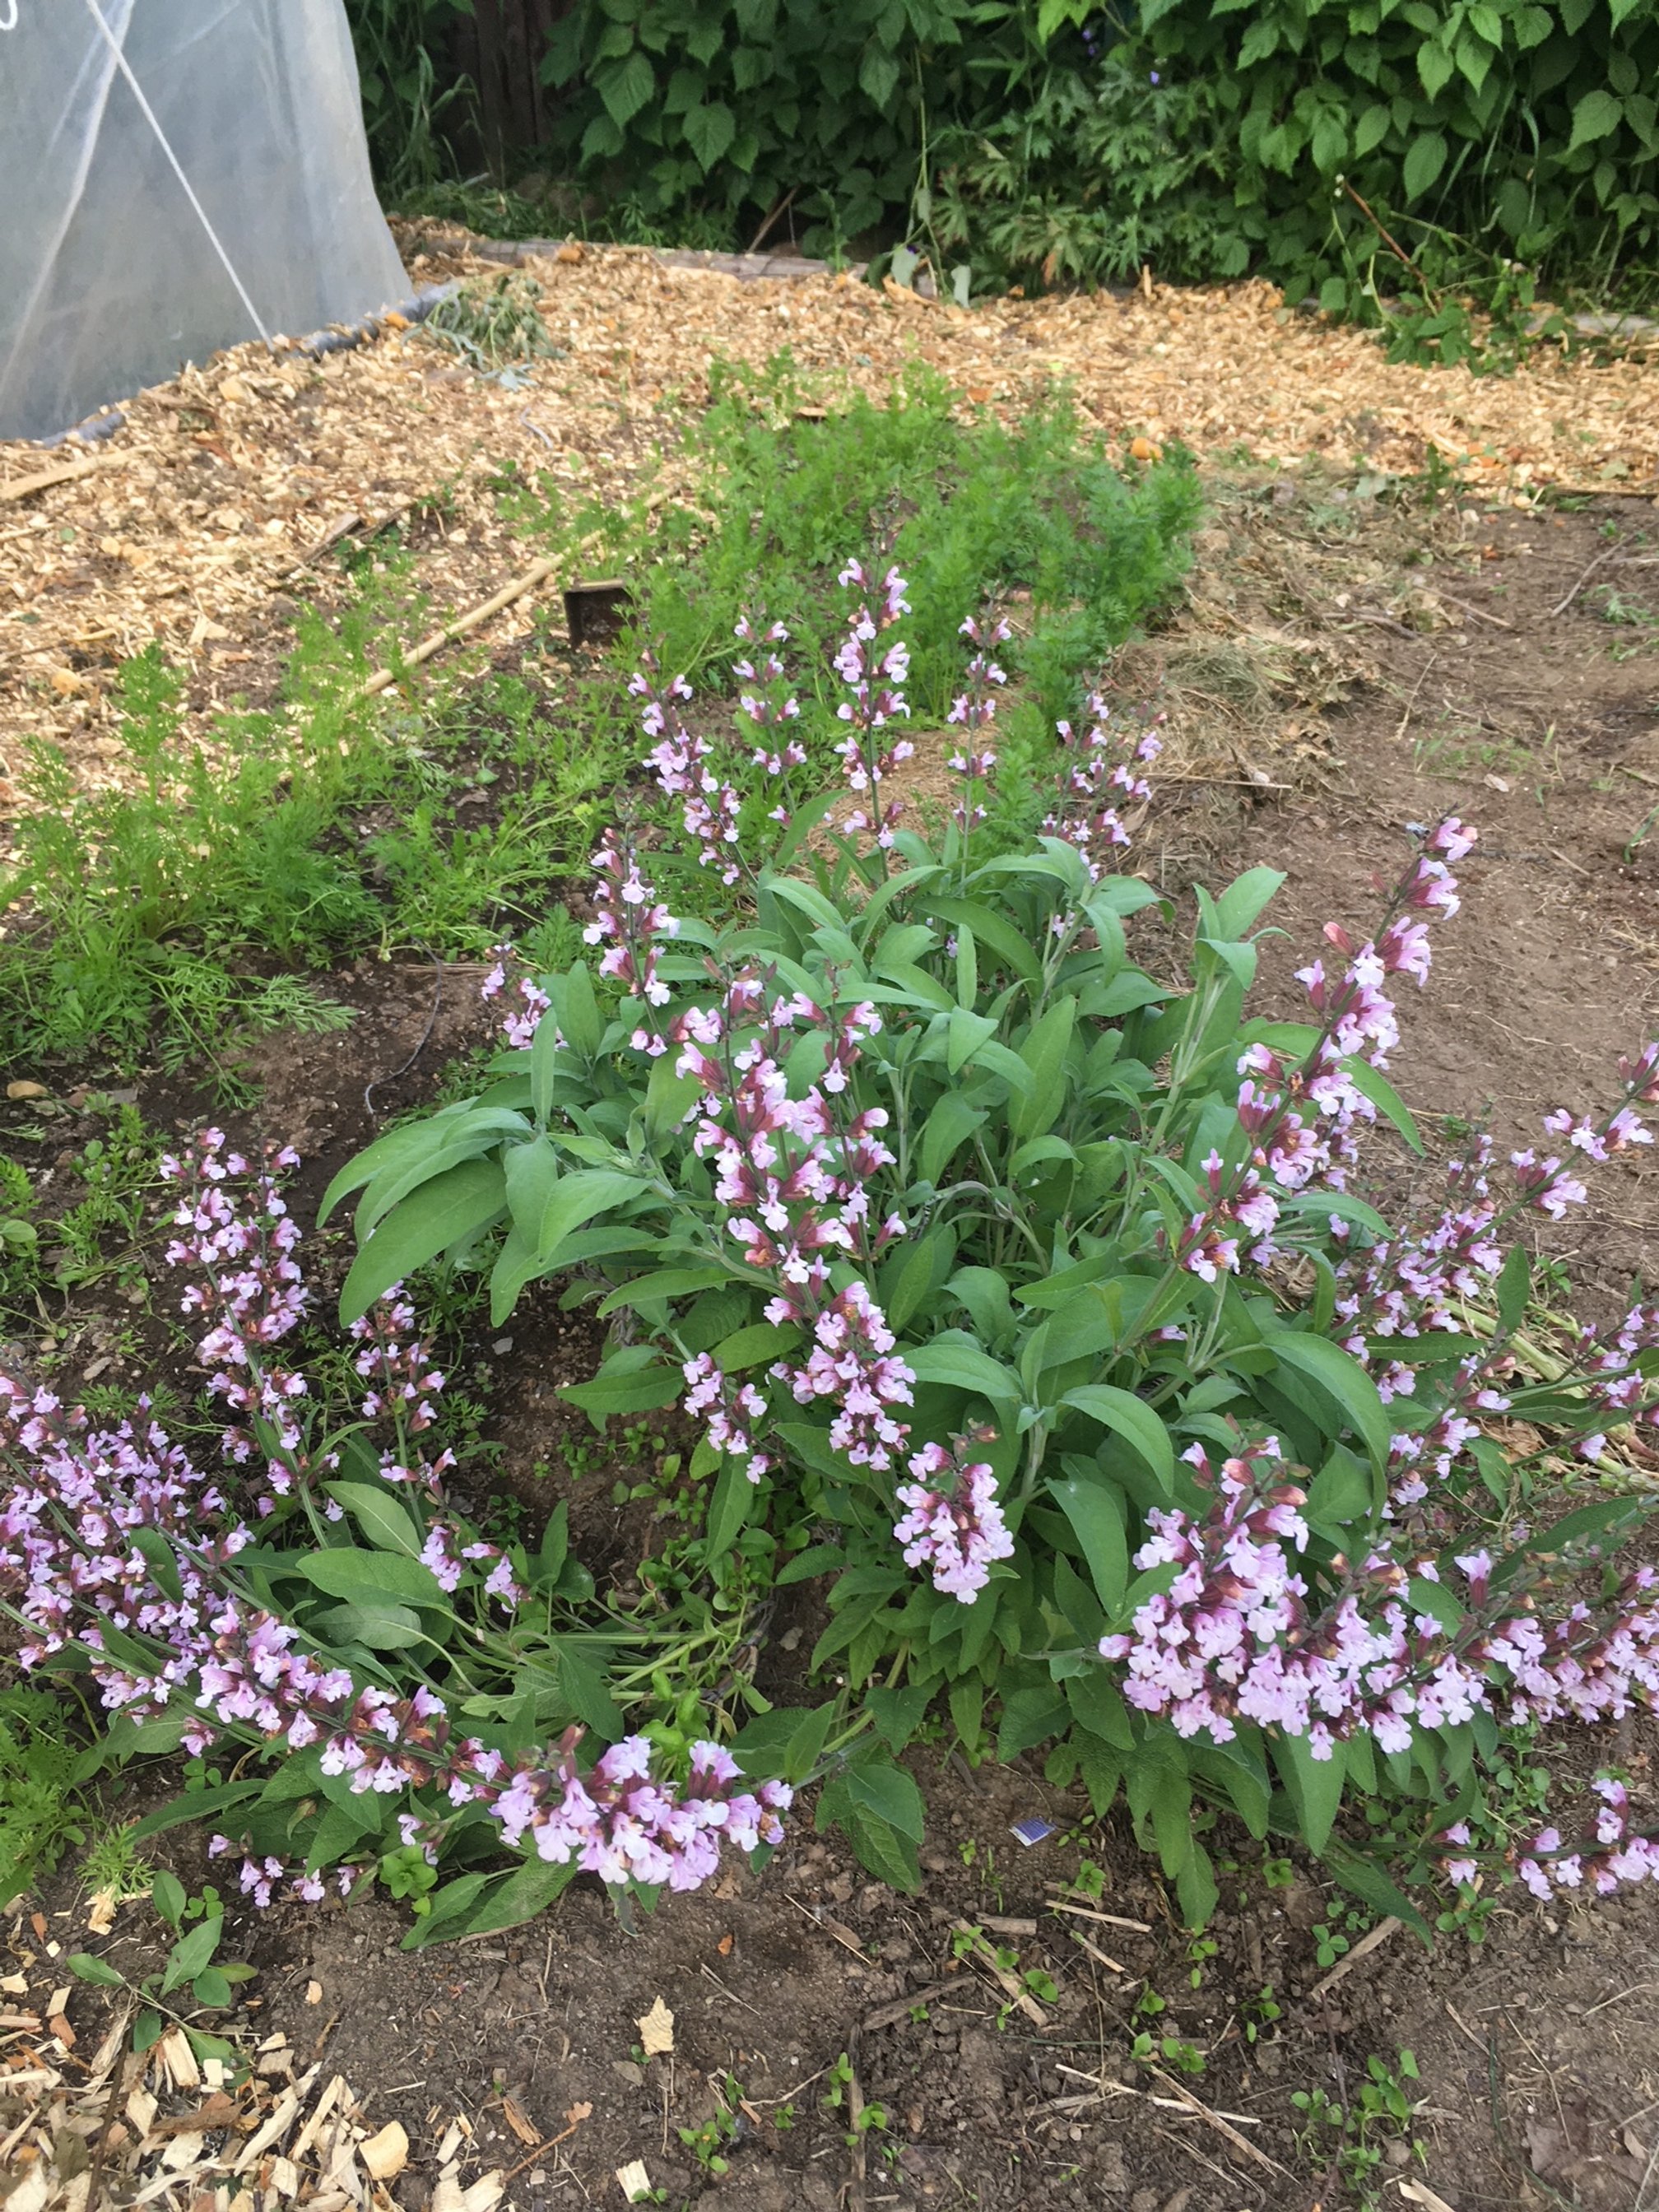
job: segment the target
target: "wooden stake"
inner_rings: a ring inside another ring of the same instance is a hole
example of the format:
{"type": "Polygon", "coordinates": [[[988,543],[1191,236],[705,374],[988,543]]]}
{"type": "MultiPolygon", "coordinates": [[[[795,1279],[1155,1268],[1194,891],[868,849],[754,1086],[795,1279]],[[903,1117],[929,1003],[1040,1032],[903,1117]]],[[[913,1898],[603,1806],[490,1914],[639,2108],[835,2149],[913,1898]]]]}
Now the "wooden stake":
{"type": "Polygon", "coordinates": [[[88,455],[49,467],[0,486],[0,503],[15,502],[58,485],[78,480],[103,468],[113,468],[124,465],[129,456],[123,453],[100,459],[88,455]]]}
{"type": "MultiPolygon", "coordinates": [[[[544,558],[535,562],[525,574],[476,607],[454,618],[425,639],[404,657],[404,668],[412,668],[426,663],[451,642],[473,630],[535,589],[554,572],[555,562],[544,558]]],[[[368,679],[359,696],[371,696],[386,690],[398,681],[400,672],[384,668],[368,679]]]]}

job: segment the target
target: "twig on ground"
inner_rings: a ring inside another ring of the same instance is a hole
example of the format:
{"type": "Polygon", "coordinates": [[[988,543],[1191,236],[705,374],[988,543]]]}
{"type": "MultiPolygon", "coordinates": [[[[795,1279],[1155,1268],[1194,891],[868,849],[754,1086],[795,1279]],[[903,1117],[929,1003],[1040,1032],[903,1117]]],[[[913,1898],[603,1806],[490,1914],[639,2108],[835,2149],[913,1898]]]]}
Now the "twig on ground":
{"type": "Polygon", "coordinates": [[[1406,734],[1417,699],[1437,659],[1438,647],[1432,649],[1407,701],[1405,708],[1395,734],[1396,743],[1402,741],[1406,734]]]}
{"type": "Polygon", "coordinates": [[[1200,773],[1180,772],[1160,777],[1160,787],[1164,787],[1183,784],[1240,788],[1256,791],[1289,792],[1297,788],[1294,785],[1253,776],[1234,777],[1200,773]]]}
{"type": "Polygon", "coordinates": [[[1157,2067],[1151,2068],[1151,2073],[1236,2149],[1258,2165],[1283,2176],[1288,2173],[1285,2167],[1243,2136],[1231,2123],[1196,2098],[1184,2086],[1157,2067]]]}
{"type": "Polygon", "coordinates": [[[1356,623],[1383,627],[1415,642],[1421,641],[1422,632],[1413,629],[1392,617],[1377,612],[1358,611],[1349,616],[1347,623],[1333,625],[1337,628],[1346,628],[1356,623]]]}
{"type": "Polygon", "coordinates": [[[1403,1923],[1391,1916],[1381,1922],[1357,1942],[1347,1954],[1309,1993],[1308,2003],[1317,2002],[1340,1982],[1353,1967],[1401,1929],[1403,1923]]]}
{"type": "Polygon", "coordinates": [[[1066,1932],[1092,1958],[1115,1973],[1122,1975],[1127,1971],[1123,1966],[1111,1958],[1101,1949],[1082,1931],[1073,1928],[1068,1928],[1066,1932]]]}
{"type": "MultiPolygon", "coordinates": [[[[865,2104],[858,2075],[858,2052],[849,2054],[850,2077],[847,2084],[847,2111],[849,2133],[851,2136],[852,2164],[846,2200],[847,2212],[865,2212],[866,2200],[867,2135],[862,2124],[865,2104]]],[[[858,2038],[852,2039],[856,2047],[858,2038]]]]}
{"type": "Polygon", "coordinates": [[[738,1996],[726,1985],[705,1962],[700,1967],[701,1975],[708,1980],[729,2000],[738,2004],[758,2018],[764,2017],[757,2008],[738,1996]]]}
{"type": "Polygon", "coordinates": [[[793,204],[799,190],[799,185],[792,187],[776,201],[762,222],[746,249],[750,254],[757,253],[766,239],[793,204]]]}
{"type": "Polygon", "coordinates": [[[1513,631],[1514,625],[1479,605],[1437,587],[1437,595],[1441,601],[1457,609],[1478,620],[1507,631],[1513,631]]]}
{"type": "Polygon", "coordinates": [[[821,1917],[793,1896],[785,1892],[788,1901],[819,1929],[830,1936],[867,1966],[869,1963],[868,1956],[856,1938],[840,1923],[827,1916],[821,1917]]]}
{"type": "Polygon", "coordinates": [[[1649,1982],[1633,1985],[1586,2008],[1582,2016],[1585,2020],[1607,2007],[1622,2002],[1626,1998],[1659,1987],[1659,1983],[1649,1982]]]}
{"type": "Polygon", "coordinates": [[[962,1918],[951,1923],[954,1933],[978,1938],[969,1957],[986,1968],[1007,1996],[1039,2029],[1048,2026],[1048,2016],[1019,1980],[999,1962],[990,1947],[985,1942],[981,1931],[962,1918]]]}
{"type": "Polygon", "coordinates": [[[373,1119],[374,1113],[371,1097],[374,1091],[396,1080],[409,1071],[423,1051],[432,1035],[441,1004],[444,969],[443,960],[434,955],[434,986],[433,1001],[427,1022],[418,1042],[402,1064],[389,1073],[373,1080],[366,1085],[363,1093],[364,1110],[373,1119]]]}
{"type": "Polygon", "coordinates": [[[125,2070],[127,2026],[133,2008],[130,2002],[125,2007],[121,2018],[110,2033],[117,2039],[108,2099],[94,2147],[84,2202],[89,2212],[94,2212],[98,2203],[98,2191],[110,2145],[111,2132],[116,2119],[125,2070]]]}
{"type": "MultiPolygon", "coordinates": [[[[403,667],[407,670],[424,664],[447,646],[526,596],[553,574],[556,563],[545,557],[535,562],[529,570],[478,605],[452,620],[431,634],[404,658],[403,667]]],[[[374,696],[398,683],[401,671],[383,668],[368,679],[358,696],[374,696]]]]}
{"type": "Polygon", "coordinates": [[[1163,2140],[1174,2145],[1186,2155],[1203,2165],[1227,2185],[1230,2191],[1237,2188],[1238,2178],[1234,2171],[1222,2167],[1206,2155],[1190,2139],[1170,2130],[1158,2126],[1153,2130],[1163,2140]]]}
{"type": "Polygon", "coordinates": [[[961,1986],[961,1977],[932,1982],[904,1996],[880,2006],[866,2016],[860,2024],[860,2033],[873,2033],[894,2025],[906,2019],[914,2008],[926,2004],[934,1998],[956,1992],[961,1986]]]}
{"type": "Polygon", "coordinates": [[[130,456],[124,453],[96,459],[88,456],[50,466],[0,486],[0,504],[19,501],[39,492],[84,477],[100,470],[118,468],[125,465],[130,456]]]}
{"type": "Polygon", "coordinates": [[[1437,296],[1429,285],[1418,264],[1394,237],[1367,202],[1350,182],[1343,179],[1343,189],[1371,224],[1385,245],[1395,258],[1413,276],[1426,299],[1434,304],[1438,304],[1437,296]]]}
{"type": "Polygon", "coordinates": [[[1659,2172],[1659,2137],[1656,2137],[1648,2159],[1633,2209],[1633,2212],[1647,2212],[1655,2200],[1650,2191],[1656,2172],[1659,2172]]]}
{"type": "Polygon", "coordinates": [[[1139,1934],[1149,1934],[1154,1931],[1149,1923],[1064,1900],[1051,1893],[1050,1911],[1066,1913],[1096,1921],[1139,1934]]]}
{"type": "MultiPolygon", "coordinates": [[[[1068,2078],[1091,2085],[1091,2095],[1054,2100],[1054,2106],[1066,2106],[1077,2108],[1105,2098],[1132,2097],[1177,2113],[1218,2118],[1243,2126],[1260,2127],[1263,2123],[1257,2116],[1238,2112],[1214,2112],[1172,2081],[1168,2084],[1180,2092],[1176,2097],[1165,2096],[1056,2062],[1054,2071],[1068,2078]]],[[[1158,2078],[1168,2081],[1161,2073],[1158,2078]]]]}
{"type": "Polygon", "coordinates": [[[1558,617],[1567,611],[1600,568],[1613,559],[1621,550],[1626,541],[1620,538],[1598,554],[1582,572],[1569,591],[1557,605],[1549,611],[1549,618],[1558,617]]]}

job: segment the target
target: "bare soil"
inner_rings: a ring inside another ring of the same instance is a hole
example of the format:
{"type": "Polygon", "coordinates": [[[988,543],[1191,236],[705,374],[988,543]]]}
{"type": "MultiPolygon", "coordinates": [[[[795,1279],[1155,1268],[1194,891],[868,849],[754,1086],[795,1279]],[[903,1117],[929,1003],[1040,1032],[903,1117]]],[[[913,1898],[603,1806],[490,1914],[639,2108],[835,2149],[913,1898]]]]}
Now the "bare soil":
{"type": "MultiPolygon", "coordinates": [[[[401,2119],[414,2154],[392,2196],[412,2210],[432,2202],[436,2143],[459,2115],[471,2130],[465,2173],[509,2173],[501,2203],[521,2209],[623,2202],[615,2169],[639,2159],[668,2204],[728,2203],[750,2212],[964,2205],[1168,2212],[1310,2212],[1358,2201],[1292,2092],[1352,2103],[1370,2058],[1416,2055],[1410,2135],[1377,2132],[1376,2203],[1632,2212],[1659,2142],[1659,1893],[1548,1908],[1506,1892],[1478,1949],[1454,1932],[1431,1955],[1401,1929],[1333,1974],[1315,1929],[1340,1929],[1346,1899],[1304,1866],[1273,1887],[1247,1838],[1219,1826],[1213,1847],[1237,1860],[1201,1956],[1119,1817],[1093,1824],[1029,1761],[978,1771],[924,1754],[916,1763],[932,1815],[921,1894],[904,1899],[872,1883],[803,1806],[776,1860],[625,1929],[585,1880],[543,1921],[483,1942],[406,1954],[403,1911],[381,1901],[239,1917],[236,1947],[259,1966],[245,2021],[346,2075],[372,2124],[401,2119]],[[965,1920],[1053,1982],[1018,2004],[982,1959],[956,1960],[952,1933],[965,1920]],[[1128,2055],[1146,1992],[1166,2000],[1152,2027],[1194,2047],[1202,2071],[1151,2073],[1128,2055]],[[637,2021],[660,1996],[676,2016],[673,2054],[643,2062],[637,2021]],[[1105,1877],[1091,1917],[1051,1908],[1087,1861],[1105,1877]],[[732,2124],[707,2138],[729,2170],[712,2172],[684,2140],[726,2110],[732,2124]],[[1028,1850],[1009,1829],[1036,1813],[1055,1832],[1028,1850]],[[849,2140],[849,2099],[884,2118],[849,2140]]],[[[1489,1114],[1503,1143],[1532,1141],[1542,1110],[1610,1097],[1615,1058],[1650,1036],[1659,1004],[1659,840],[1643,830],[1659,793],[1659,588],[1643,568],[1659,529],[1646,503],[1612,501],[1565,514],[1443,507],[1424,515],[1243,481],[1219,484],[1188,605],[1125,666],[1126,684],[1162,678],[1174,739],[1139,860],[1172,890],[1264,862],[1287,871],[1263,987],[1283,1009],[1328,918],[1363,929],[1373,883],[1397,872],[1411,824],[1452,810],[1480,823],[1481,841],[1394,1073],[1436,1142],[1489,1114]]],[[[481,1029],[469,977],[414,967],[334,979],[363,1014],[344,1037],[284,1039],[263,1053],[261,1127],[301,1145],[310,1200],[385,1113],[413,1098],[481,1029]]],[[[625,1578],[650,1526],[612,1498],[618,1463],[586,1464],[554,1391],[593,1358],[592,1333],[550,1296],[516,1314],[505,1352],[480,1338],[501,1460],[492,1478],[530,1513],[568,1496],[577,1547],[601,1573],[625,1578]]],[[[1591,1220],[1566,1226],[1552,1246],[1603,1314],[1653,1265],[1659,1170],[1641,1158],[1610,1170],[1591,1220]]],[[[1652,1817],[1656,1730],[1646,1718],[1596,1753],[1621,1759],[1652,1817]]],[[[11,1945],[33,2002],[63,1974],[17,1915],[11,1945]]],[[[137,1905],[103,1942],[124,1966],[155,1949],[155,1922],[137,1905]]],[[[47,1899],[50,1940],[82,1948],[85,1905],[67,1887],[47,1899]]],[[[100,2020],[98,1992],[76,1990],[70,2006],[84,2044],[100,2020]]],[[[140,1102],[164,1119],[189,1107],[157,1085],[140,1102]]],[[[1401,1186],[1425,1173],[1401,1152],[1379,1171],[1401,1186]]],[[[210,1872],[189,1839],[174,1855],[183,1876],[210,1872]]]]}

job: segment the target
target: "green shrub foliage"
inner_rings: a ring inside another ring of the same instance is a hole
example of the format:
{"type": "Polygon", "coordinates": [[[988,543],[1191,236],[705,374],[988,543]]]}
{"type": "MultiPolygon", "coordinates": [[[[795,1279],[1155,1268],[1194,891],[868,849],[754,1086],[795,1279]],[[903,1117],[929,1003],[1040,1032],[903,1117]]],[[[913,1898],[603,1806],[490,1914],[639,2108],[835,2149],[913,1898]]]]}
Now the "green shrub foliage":
{"type": "Polygon", "coordinates": [[[1068,0],[581,0],[554,31],[543,71],[567,93],[562,150],[578,168],[656,216],[725,215],[735,244],[760,216],[782,210],[811,250],[900,239],[948,273],[967,267],[975,283],[1122,282],[1150,262],[1161,276],[1207,281],[1261,270],[1337,312],[1369,313],[1390,293],[1437,307],[1443,289],[1479,279],[1501,289],[1511,261],[1553,282],[1607,283],[1651,258],[1659,233],[1659,5],[1645,0],[1149,0],[1136,19],[1068,0]]]}
{"type": "Polygon", "coordinates": [[[1337,312],[1359,311],[1379,293],[1419,292],[1462,272],[1474,250],[1565,277],[1612,275],[1620,263],[1650,258],[1659,234],[1659,12],[1649,0],[1500,0],[1498,5],[1438,4],[1438,0],[1266,0],[1252,8],[1212,0],[1148,0],[1137,29],[1097,60],[1062,66],[1059,43],[1027,112],[973,121],[949,141],[941,224],[949,245],[981,244],[995,265],[1073,280],[1123,279],[1147,260],[1170,276],[1205,280],[1261,269],[1337,312]]]}

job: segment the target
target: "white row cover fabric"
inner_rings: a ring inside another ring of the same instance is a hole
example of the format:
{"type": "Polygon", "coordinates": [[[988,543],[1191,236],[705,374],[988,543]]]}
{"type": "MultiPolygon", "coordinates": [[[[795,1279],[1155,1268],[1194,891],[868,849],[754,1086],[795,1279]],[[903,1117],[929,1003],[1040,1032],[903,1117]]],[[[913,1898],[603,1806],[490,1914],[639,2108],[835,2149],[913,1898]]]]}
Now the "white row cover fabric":
{"type": "Polygon", "coordinates": [[[0,438],[46,438],[219,349],[271,331],[297,336],[389,306],[410,289],[373,189],[344,0],[0,0],[0,165],[6,219],[0,225],[0,438]],[[118,52],[153,113],[153,123],[121,70],[118,52]]]}

